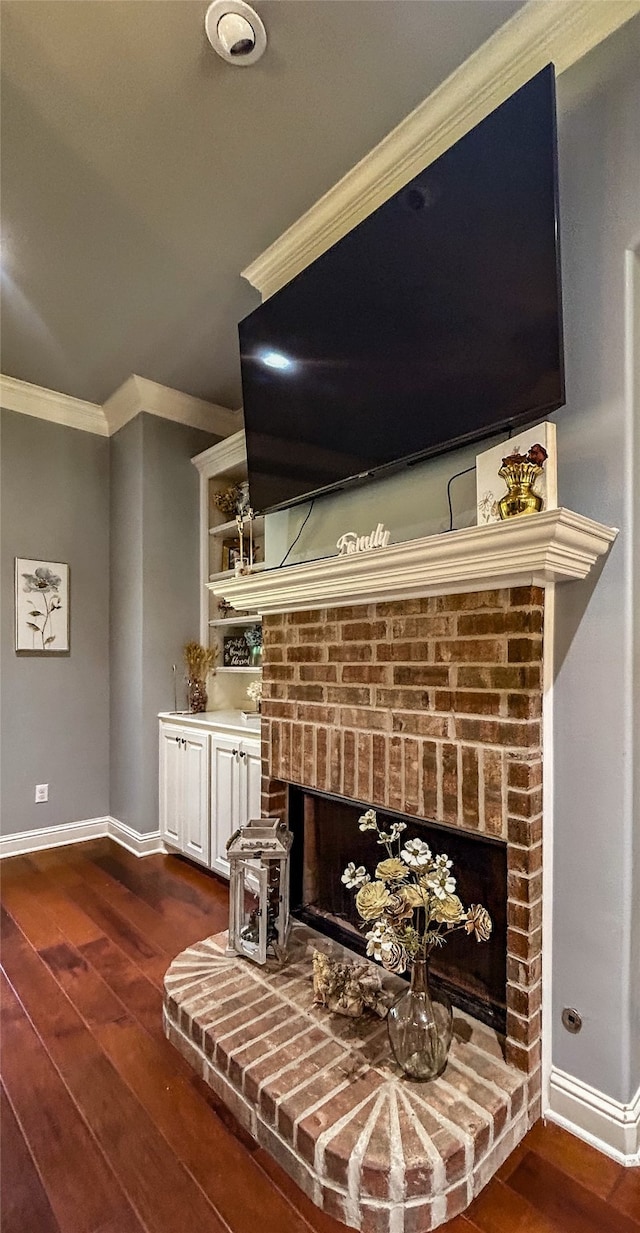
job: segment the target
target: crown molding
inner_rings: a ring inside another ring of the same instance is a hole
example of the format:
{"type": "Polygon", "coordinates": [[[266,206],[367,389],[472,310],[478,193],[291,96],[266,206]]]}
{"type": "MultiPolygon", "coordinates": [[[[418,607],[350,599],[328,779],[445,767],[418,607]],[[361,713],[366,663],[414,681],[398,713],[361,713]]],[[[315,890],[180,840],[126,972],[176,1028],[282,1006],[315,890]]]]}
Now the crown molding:
{"type": "Polygon", "coordinates": [[[242,411],[229,409],[172,389],[136,375],[129,377],[102,406],[0,374],[0,404],[6,409],[102,436],[111,436],[142,411],[225,438],[232,434],[237,435],[243,424],[242,411]]]}
{"type": "Polygon", "coordinates": [[[71,396],[0,374],[0,403],[3,408],[73,428],[103,436],[108,436],[108,426],[103,410],[100,405],[78,399],[71,396]]]}
{"type": "Polygon", "coordinates": [[[295,223],[241,272],[266,300],[444,152],[550,61],[560,75],[640,11],[640,0],[531,0],[501,27],[295,223]]]}
{"type": "Polygon", "coordinates": [[[244,428],[192,458],[192,462],[202,476],[209,478],[246,467],[246,442],[244,428]]]}
{"type": "Polygon", "coordinates": [[[239,575],[207,586],[238,609],[248,609],[263,614],[308,610],[334,605],[359,604],[506,587],[547,584],[586,577],[598,558],[606,554],[618,531],[562,507],[527,517],[435,535],[348,555],[340,555],[278,568],[260,567],[258,572],[239,575]]]}
{"type": "Polygon", "coordinates": [[[111,435],[142,411],[223,437],[237,432],[242,426],[242,413],[198,398],[173,389],[137,375],[131,375],[106,401],[103,408],[111,435]]]}

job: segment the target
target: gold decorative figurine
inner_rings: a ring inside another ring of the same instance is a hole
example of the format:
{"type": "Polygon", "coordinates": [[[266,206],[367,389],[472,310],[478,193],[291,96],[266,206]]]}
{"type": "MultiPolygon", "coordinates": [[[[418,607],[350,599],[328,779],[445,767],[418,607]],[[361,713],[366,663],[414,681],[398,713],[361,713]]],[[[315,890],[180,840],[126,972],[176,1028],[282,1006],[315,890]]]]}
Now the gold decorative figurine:
{"type": "Polygon", "coordinates": [[[526,455],[515,453],[504,458],[498,474],[506,482],[508,491],[499,502],[500,518],[504,520],[511,517],[532,514],[540,511],[544,500],[534,489],[535,480],[541,474],[548,455],[544,447],[539,444],[534,444],[526,455]]]}

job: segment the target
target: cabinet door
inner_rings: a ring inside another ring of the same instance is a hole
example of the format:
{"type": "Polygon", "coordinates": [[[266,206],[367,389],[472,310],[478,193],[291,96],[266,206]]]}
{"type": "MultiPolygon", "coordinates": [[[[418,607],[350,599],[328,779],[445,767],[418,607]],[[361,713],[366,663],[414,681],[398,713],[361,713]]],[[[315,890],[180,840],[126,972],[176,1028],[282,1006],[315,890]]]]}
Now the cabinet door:
{"type": "Polygon", "coordinates": [[[226,856],[226,842],[240,823],[239,800],[240,765],[239,752],[239,742],[231,738],[213,735],[211,744],[211,867],[225,876],[229,877],[229,866],[226,856]]]}
{"type": "Polygon", "coordinates": [[[184,766],[183,779],[183,820],[182,849],[185,854],[208,866],[210,850],[208,733],[185,729],[182,753],[184,766]]]}
{"type": "Polygon", "coordinates": [[[261,815],[261,748],[259,742],[249,742],[242,740],[241,748],[240,825],[244,825],[249,819],[258,819],[261,815]]]}
{"type": "Polygon", "coordinates": [[[182,744],[184,737],[183,730],[169,724],[160,724],[159,784],[159,824],[162,838],[173,847],[182,850],[183,838],[183,811],[182,807],[183,791],[184,750],[182,744]]]}

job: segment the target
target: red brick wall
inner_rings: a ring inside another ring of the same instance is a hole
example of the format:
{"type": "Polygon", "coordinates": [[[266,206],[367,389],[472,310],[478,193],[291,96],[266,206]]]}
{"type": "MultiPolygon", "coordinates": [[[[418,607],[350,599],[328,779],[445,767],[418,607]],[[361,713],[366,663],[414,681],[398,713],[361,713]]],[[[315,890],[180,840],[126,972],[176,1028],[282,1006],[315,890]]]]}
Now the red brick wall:
{"type": "MultiPolygon", "coordinates": [[[[515,589],[269,616],[264,621],[264,730],[266,762],[272,777],[505,838],[508,830],[509,762],[540,758],[542,591],[529,587],[515,589]]],[[[514,788],[511,803],[521,811],[522,802],[514,788]]]]}
{"type": "Polygon", "coordinates": [[[508,1049],[511,1060],[531,1074],[539,1068],[540,1003],[542,779],[541,738],[543,591],[534,586],[269,616],[264,618],[263,711],[264,812],[276,813],[283,808],[283,780],[507,840],[509,877],[508,940],[508,1049]]]}

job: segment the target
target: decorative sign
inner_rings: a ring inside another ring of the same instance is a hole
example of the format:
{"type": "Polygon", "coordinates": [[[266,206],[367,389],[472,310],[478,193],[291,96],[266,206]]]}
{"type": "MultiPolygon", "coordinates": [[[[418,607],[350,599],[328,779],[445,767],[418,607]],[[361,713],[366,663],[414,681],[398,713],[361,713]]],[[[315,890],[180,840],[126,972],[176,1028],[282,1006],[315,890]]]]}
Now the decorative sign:
{"type": "Polygon", "coordinates": [[[246,667],[250,666],[250,650],[244,636],[231,636],[224,636],[223,643],[223,667],[246,667]]]}
{"type": "Polygon", "coordinates": [[[390,532],[379,522],[377,526],[369,535],[359,536],[353,531],[346,532],[337,540],[338,556],[344,556],[364,552],[374,549],[388,546],[390,538],[390,532]]]}

